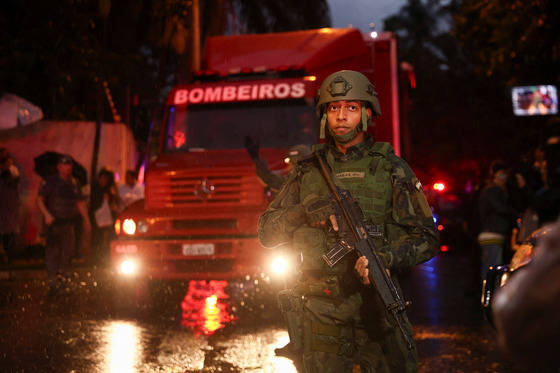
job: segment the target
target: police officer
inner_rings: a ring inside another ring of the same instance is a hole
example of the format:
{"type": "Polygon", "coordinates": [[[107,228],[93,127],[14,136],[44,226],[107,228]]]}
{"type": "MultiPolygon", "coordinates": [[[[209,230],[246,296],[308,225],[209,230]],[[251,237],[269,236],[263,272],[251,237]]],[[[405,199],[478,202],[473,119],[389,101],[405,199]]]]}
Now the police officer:
{"type": "Polygon", "coordinates": [[[60,286],[60,282],[68,278],[70,274],[74,243],[74,224],[78,214],[82,216],[85,232],[90,232],[91,226],[84,198],[81,193],[81,185],[72,175],[73,163],[72,158],[67,155],[61,155],[58,160],[56,174],[50,176],[44,180],[40,188],[37,203],[40,210],[43,214],[47,232],[45,254],[45,261],[51,295],[56,295],[60,286]]]}
{"type": "MultiPolygon", "coordinates": [[[[276,197],[259,220],[259,238],[264,247],[273,248],[282,244],[291,244],[302,256],[299,281],[292,293],[301,318],[298,323],[304,354],[303,358],[307,372],[352,372],[354,359],[358,359],[362,372],[413,372],[417,370],[417,353],[414,345],[410,348],[369,280],[366,258],[350,253],[332,267],[326,264],[321,256],[338,243],[337,232],[340,224],[336,220],[328,188],[318,168],[312,163],[304,163],[293,170],[276,197]]],[[[389,143],[374,142],[373,137],[365,131],[373,116],[380,115],[379,103],[374,87],[364,75],[358,72],[345,70],[334,73],[325,79],[319,91],[317,114],[321,124],[321,136],[326,138],[326,143],[313,146],[313,150],[325,152],[327,163],[333,171],[332,176],[338,186],[348,190],[358,200],[373,241],[386,268],[392,273],[428,260],[437,254],[440,246],[436,229],[420,183],[406,163],[396,155],[389,143]]],[[[412,335],[412,327],[404,314],[404,327],[412,335]]],[[[400,292],[397,280],[392,278],[400,292]]]]}

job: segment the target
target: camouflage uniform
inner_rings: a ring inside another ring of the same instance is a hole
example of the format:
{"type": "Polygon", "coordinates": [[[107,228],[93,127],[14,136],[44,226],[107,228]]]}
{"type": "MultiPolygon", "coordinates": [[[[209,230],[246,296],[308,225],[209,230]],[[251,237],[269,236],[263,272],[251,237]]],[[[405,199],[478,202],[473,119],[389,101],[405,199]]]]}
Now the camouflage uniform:
{"type": "MultiPolygon", "coordinates": [[[[337,239],[335,231],[311,227],[305,212],[307,200],[328,197],[329,191],[317,167],[306,165],[294,169],[269,207],[259,220],[259,239],[265,247],[271,248],[288,243],[302,254],[300,279],[292,294],[299,302],[301,309],[300,325],[306,370],[310,372],[351,372],[355,355],[359,356],[362,372],[414,372],[417,366],[416,348],[408,349],[398,328],[373,287],[363,285],[353,269],[357,258],[353,251],[330,269],[321,256],[336,244],[337,239]]],[[[381,257],[392,273],[428,260],[435,256],[439,250],[438,234],[420,184],[407,164],[396,155],[388,143],[374,143],[372,137],[366,134],[363,142],[347,149],[346,154],[339,152],[333,142],[315,146],[314,150],[321,148],[326,151],[327,161],[335,175],[335,182],[342,188],[347,189],[358,199],[368,226],[378,234],[372,237],[381,257]]],[[[412,334],[412,327],[404,314],[405,326],[412,334]]],[[[398,283],[393,276],[393,280],[400,291],[398,283]]]]}

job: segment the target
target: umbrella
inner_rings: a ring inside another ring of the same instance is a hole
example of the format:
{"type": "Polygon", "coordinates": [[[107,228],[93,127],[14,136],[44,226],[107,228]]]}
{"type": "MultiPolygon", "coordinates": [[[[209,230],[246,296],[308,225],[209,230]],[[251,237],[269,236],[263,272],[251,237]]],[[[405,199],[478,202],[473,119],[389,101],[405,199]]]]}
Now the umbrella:
{"type": "MultiPolygon", "coordinates": [[[[63,154],[56,152],[52,151],[48,151],[34,158],[34,171],[44,179],[45,179],[49,176],[57,173],[57,169],[58,159],[63,154]]],[[[78,180],[82,185],[87,185],[87,172],[85,168],[79,163],[74,160],[71,156],[73,163],[73,167],[72,176],[78,180]]]]}
{"type": "Polygon", "coordinates": [[[30,102],[16,95],[8,93],[4,93],[0,98],[0,130],[11,128],[21,125],[26,125],[41,120],[43,117],[43,113],[41,109],[30,102]]]}

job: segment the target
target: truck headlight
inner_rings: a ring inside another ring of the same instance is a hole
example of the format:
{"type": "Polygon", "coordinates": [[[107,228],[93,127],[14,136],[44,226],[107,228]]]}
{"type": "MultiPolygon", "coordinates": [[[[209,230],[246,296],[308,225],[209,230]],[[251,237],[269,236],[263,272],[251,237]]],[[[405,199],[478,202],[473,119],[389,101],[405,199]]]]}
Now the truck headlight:
{"type": "Polygon", "coordinates": [[[135,262],[130,260],[126,260],[122,262],[120,268],[121,272],[126,275],[130,275],[135,273],[137,269],[136,267],[137,267],[135,262]]]}
{"type": "Polygon", "coordinates": [[[288,263],[284,258],[278,257],[272,261],[272,270],[276,273],[280,274],[284,274],[285,273],[288,266],[288,263]]]}
{"type": "Polygon", "coordinates": [[[136,231],[136,224],[133,219],[125,219],[122,224],[122,228],[123,232],[129,235],[133,235],[136,231]]]}

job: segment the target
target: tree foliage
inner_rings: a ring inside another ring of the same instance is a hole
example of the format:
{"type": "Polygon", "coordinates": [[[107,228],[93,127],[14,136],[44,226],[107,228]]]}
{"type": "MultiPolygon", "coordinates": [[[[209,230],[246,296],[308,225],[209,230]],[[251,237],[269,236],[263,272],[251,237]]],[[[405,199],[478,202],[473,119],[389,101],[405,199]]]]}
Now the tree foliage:
{"type": "Polygon", "coordinates": [[[457,36],[465,52],[473,64],[476,74],[487,77],[494,77],[505,84],[511,84],[543,82],[557,82],[560,76],[560,8],[557,1],[549,0],[512,1],[508,0],[464,0],[460,12],[456,17],[457,36]]]}
{"type": "MultiPolygon", "coordinates": [[[[188,79],[191,59],[192,11],[193,0],[3,0],[0,6],[0,92],[12,92],[29,100],[42,108],[47,119],[77,119],[96,120],[100,111],[104,107],[104,120],[112,122],[107,97],[98,95],[100,82],[106,82],[118,112],[124,115],[131,95],[137,94],[141,102],[157,105],[162,102],[164,87],[176,83],[178,78],[188,79]]],[[[199,0],[202,44],[206,36],[244,32],[265,32],[294,30],[330,26],[330,21],[326,0],[292,1],[199,0]]]]}
{"type": "Polygon", "coordinates": [[[415,68],[417,87],[413,96],[413,107],[411,115],[411,129],[414,152],[412,162],[418,165],[433,164],[458,176],[468,173],[484,173],[491,159],[500,158],[516,163],[523,154],[530,154],[543,139],[547,118],[522,118],[513,116],[509,88],[513,84],[557,83],[560,71],[558,58],[559,40],[557,36],[560,23],[558,16],[559,9],[552,0],[515,1],[499,0],[409,0],[399,13],[385,20],[385,29],[395,32],[399,38],[399,58],[410,62],[415,68]]]}

